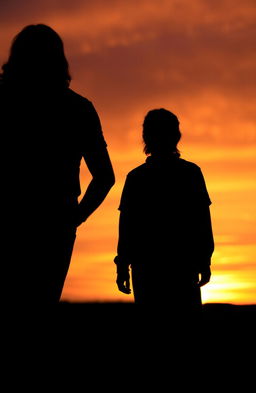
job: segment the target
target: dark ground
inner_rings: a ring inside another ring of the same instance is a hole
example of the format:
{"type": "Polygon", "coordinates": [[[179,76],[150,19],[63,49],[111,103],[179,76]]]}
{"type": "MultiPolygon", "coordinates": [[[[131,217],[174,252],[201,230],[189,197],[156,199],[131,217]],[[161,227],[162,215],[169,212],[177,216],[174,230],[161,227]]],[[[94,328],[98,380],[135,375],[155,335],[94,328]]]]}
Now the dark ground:
{"type": "MultiPolygon", "coordinates": [[[[253,317],[256,313],[256,304],[250,305],[236,305],[228,303],[207,303],[203,305],[203,314],[207,316],[213,315],[217,317],[218,316],[227,317],[232,315],[243,316],[249,316],[253,317]]],[[[126,311],[140,308],[132,302],[88,302],[74,303],[66,301],[61,301],[58,307],[63,310],[67,310],[72,308],[81,311],[87,309],[106,308],[108,307],[112,309],[125,309],[126,311]]]]}
{"type": "Polygon", "coordinates": [[[67,326],[72,320],[71,331],[76,333],[76,337],[91,337],[93,343],[98,342],[103,346],[116,347],[122,357],[127,350],[129,354],[132,347],[135,352],[143,348],[142,353],[150,348],[154,351],[160,351],[161,348],[170,353],[176,348],[183,347],[186,352],[190,347],[194,348],[188,352],[190,357],[194,350],[197,356],[210,356],[214,353],[220,356],[228,356],[233,351],[241,350],[250,352],[255,347],[256,327],[256,305],[245,305],[241,306],[230,304],[204,304],[201,314],[186,314],[161,307],[147,309],[139,307],[133,303],[75,303],[61,302],[58,307],[57,314],[62,326],[67,326]],[[229,346],[230,350],[226,351],[229,346]]]}
{"type": "Polygon", "coordinates": [[[58,312],[62,316],[71,314],[82,317],[91,319],[92,318],[100,320],[101,319],[106,322],[117,321],[121,319],[132,321],[143,321],[150,318],[155,320],[155,323],[164,323],[175,318],[176,321],[184,319],[206,321],[213,321],[229,322],[233,321],[237,323],[256,323],[256,305],[237,305],[221,303],[208,303],[203,305],[202,312],[198,314],[186,314],[181,311],[173,313],[173,310],[165,307],[151,308],[146,309],[133,303],[127,302],[98,302],[78,303],[64,302],[59,303],[58,312]]]}
{"type": "Polygon", "coordinates": [[[107,345],[120,347],[121,354],[129,346],[133,347],[136,341],[136,352],[138,345],[145,348],[167,348],[171,349],[178,346],[193,346],[195,351],[199,353],[213,353],[218,347],[220,352],[228,346],[234,350],[240,346],[246,350],[255,346],[256,328],[256,305],[212,304],[214,303],[204,304],[201,314],[186,314],[182,312],[174,312],[168,308],[159,306],[160,307],[146,309],[132,303],[75,303],[61,302],[57,308],[55,315],[63,327],[71,324],[71,332],[77,331],[76,337],[92,337],[92,342],[101,342],[101,345],[107,345]]]}
{"type": "MultiPolygon", "coordinates": [[[[130,303],[73,303],[63,302],[51,310],[39,308],[24,311],[20,305],[11,309],[11,315],[1,319],[1,327],[5,326],[9,329],[1,330],[2,346],[2,368],[6,367],[10,374],[7,378],[8,387],[17,382],[19,390],[23,384],[26,388],[32,384],[34,392],[45,386],[46,391],[54,387],[57,391],[68,386],[75,392],[82,389],[90,391],[113,389],[119,391],[125,389],[142,392],[149,390],[160,392],[168,390],[175,392],[196,390],[200,392],[211,389],[233,391],[233,386],[238,390],[239,377],[242,382],[242,392],[250,392],[255,383],[255,334],[256,306],[237,306],[230,304],[205,304],[201,316],[188,316],[174,314],[161,307],[157,310],[143,310],[130,303]]],[[[2,370],[3,378],[7,374],[2,370]]]]}
{"type": "MultiPolygon", "coordinates": [[[[63,302],[52,308],[23,310],[19,305],[19,313],[15,307],[11,311],[11,316],[2,318],[2,326],[8,327],[2,335],[12,359],[17,355],[17,350],[24,357],[30,347],[34,353],[30,356],[32,360],[38,358],[38,354],[46,360],[45,365],[52,361],[56,367],[63,363],[70,369],[75,363],[83,367],[82,376],[88,378],[88,363],[94,371],[109,368],[112,378],[116,379],[121,371],[125,373],[124,385],[131,374],[145,369],[145,377],[150,378],[154,375],[156,369],[160,367],[162,377],[169,378],[175,367],[181,370],[187,370],[182,380],[191,382],[189,374],[192,369],[196,370],[192,383],[199,382],[205,372],[210,372],[210,383],[212,383],[212,375],[219,375],[224,370],[227,377],[226,367],[233,362],[240,365],[247,363],[252,364],[255,356],[256,316],[256,305],[248,305],[240,306],[229,304],[205,304],[200,315],[185,315],[181,312],[175,313],[160,306],[156,309],[143,309],[132,303],[76,303],[63,302]]],[[[238,376],[233,373],[232,381],[238,376]]],[[[97,380],[102,378],[100,372],[97,380]]]]}

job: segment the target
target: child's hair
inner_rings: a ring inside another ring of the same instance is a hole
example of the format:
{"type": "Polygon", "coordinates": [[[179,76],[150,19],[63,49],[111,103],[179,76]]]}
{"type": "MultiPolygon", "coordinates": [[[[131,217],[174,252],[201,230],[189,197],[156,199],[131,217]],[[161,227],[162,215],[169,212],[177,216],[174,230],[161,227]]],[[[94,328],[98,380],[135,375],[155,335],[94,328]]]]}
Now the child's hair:
{"type": "Polygon", "coordinates": [[[144,151],[146,155],[153,153],[163,154],[170,153],[180,156],[179,150],[177,149],[177,145],[181,137],[181,133],[179,129],[179,121],[176,115],[169,111],[165,109],[161,108],[162,109],[155,109],[148,112],[144,120],[143,127],[143,131],[144,151]]]}

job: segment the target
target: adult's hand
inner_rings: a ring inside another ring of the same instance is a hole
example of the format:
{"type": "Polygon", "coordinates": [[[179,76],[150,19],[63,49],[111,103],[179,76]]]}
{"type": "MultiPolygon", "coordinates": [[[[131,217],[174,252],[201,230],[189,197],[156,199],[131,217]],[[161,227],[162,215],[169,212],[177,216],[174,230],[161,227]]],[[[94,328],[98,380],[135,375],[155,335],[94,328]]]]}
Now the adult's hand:
{"type": "Polygon", "coordinates": [[[200,273],[200,275],[201,277],[199,282],[198,283],[199,287],[202,287],[203,286],[209,282],[211,277],[211,270],[209,265],[208,267],[204,268],[200,273]]]}

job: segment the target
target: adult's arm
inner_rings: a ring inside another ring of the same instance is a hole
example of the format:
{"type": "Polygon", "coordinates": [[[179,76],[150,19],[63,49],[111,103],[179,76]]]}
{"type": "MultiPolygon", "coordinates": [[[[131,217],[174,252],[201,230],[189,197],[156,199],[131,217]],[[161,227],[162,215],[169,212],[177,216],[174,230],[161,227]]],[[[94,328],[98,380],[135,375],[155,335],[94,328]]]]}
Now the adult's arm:
{"type": "Polygon", "coordinates": [[[103,148],[93,151],[89,151],[84,154],[84,158],[87,166],[92,176],[92,179],[87,188],[84,195],[81,200],[78,207],[77,223],[78,227],[82,222],[86,221],[89,216],[99,207],[104,200],[111,188],[115,182],[115,178],[114,173],[108,152],[106,147],[101,147],[103,148]]]}

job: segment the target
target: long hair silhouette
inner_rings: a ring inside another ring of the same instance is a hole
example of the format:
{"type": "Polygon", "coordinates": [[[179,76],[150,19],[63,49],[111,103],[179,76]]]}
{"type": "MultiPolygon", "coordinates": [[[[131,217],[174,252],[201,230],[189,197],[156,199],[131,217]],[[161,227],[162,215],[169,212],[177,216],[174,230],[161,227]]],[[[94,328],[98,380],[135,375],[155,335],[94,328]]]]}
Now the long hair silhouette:
{"type": "Polygon", "coordinates": [[[63,43],[61,38],[53,29],[46,25],[42,24],[35,25],[27,25],[20,33],[15,36],[11,46],[8,61],[2,67],[1,79],[5,83],[16,85],[34,85],[47,86],[68,87],[71,79],[68,62],[65,56],[63,43]]]}

